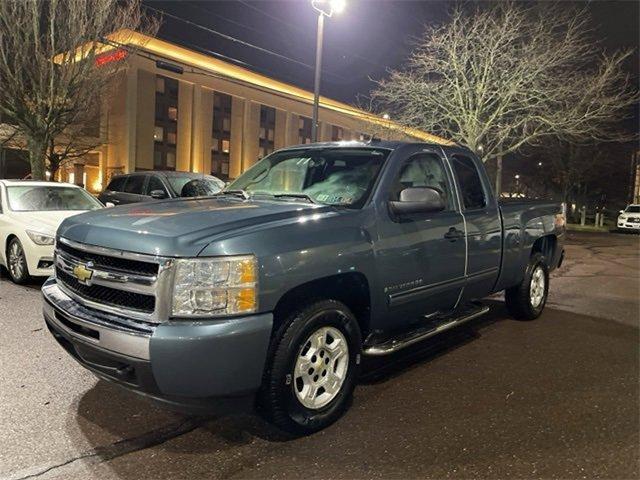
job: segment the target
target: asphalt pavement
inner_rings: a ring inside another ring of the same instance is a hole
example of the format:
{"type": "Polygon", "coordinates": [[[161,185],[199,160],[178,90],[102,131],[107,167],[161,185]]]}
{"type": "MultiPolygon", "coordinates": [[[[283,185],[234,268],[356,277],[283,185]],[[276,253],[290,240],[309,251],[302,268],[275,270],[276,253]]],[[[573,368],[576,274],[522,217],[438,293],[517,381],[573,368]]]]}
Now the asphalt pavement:
{"type": "Polygon", "coordinates": [[[59,479],[330,478],[639,478],[639,397],[640,237],[631,235],[572,233],[564,266],[552,276],[549,303],[542,317],[529,323],[510,320],[499,297],[490,300],[491,311],[487,316],[392,358],[367,362],[350,411],[332,427],[307,438],[286,440],[257,418],[249,416],[208,419],[181,416],[161,410],[136,395],[100,380],[76,364],[52,339],[41,321],[39,283],[15,287],[2,275],[0,285],[0,479],[59,479]]]}

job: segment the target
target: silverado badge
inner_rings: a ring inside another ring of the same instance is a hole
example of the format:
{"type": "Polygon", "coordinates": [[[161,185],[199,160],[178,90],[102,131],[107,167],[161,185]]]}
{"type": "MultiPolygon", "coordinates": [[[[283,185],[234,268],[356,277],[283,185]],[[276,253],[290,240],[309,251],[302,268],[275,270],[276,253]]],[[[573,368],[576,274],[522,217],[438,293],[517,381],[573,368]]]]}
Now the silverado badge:
{"type": "Polygon", "coordinates": [[[88,282],[91,278],[93,274],[93,270],[87,268],[87,266],[81,264],[73,267],[73,275],[77,278],[79,282],[84,284],[88,284],[88,282]]]}

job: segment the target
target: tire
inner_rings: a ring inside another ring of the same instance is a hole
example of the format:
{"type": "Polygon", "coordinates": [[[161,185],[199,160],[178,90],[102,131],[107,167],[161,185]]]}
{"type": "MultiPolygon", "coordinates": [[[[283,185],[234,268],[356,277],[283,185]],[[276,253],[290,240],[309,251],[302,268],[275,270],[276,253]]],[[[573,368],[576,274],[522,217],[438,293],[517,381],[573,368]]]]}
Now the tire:
{"type": "Polygon", "coordinates": [[[258,399],[258,410],[269,421],[288,434],[299,435],[309,434],[325,428],[337,420],[349,407],[358,376],[361,351],[361,334],[356,318],[344,304],[334,300],[320,300],[311,302],[292,313],[281,325],[271,342],[261,390],[258,399]],[[320,340],[324,336],[324,343],[320,340]]]}
{"type": "Polygon", "coordinates": [[[9,243],[6,253],[7,261],[7,270],[12,281],[17,284],[24,284],[30,279],[25,252],[18,238],[13,238],[9,243]]]}
{"type": "Polygon", "coordinates": [[[545,307],[548,295],[549,283],[549,271],[543,255],[539,253],[535,253],[530,259],[525,271],[524,277],[520,284],[510,288],[505,291],[505,298],[507,310],[515,319],[522,320],[532,320],[538,318],[541,314],[545,307]],[[535,283],[534,287],[531,283],[535,283]]]}

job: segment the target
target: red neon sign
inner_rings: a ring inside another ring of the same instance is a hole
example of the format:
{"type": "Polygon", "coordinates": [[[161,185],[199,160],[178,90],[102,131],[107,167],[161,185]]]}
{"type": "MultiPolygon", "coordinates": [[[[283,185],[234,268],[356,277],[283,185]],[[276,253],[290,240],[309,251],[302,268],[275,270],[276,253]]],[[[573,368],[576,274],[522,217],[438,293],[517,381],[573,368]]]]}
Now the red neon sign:
{"type": "Polygon", "coordinates": [[[117,50],[111,51],[104,54],[100,55],[95,58],[95,66],[99,67],[109,63],[122,60],[128,56],[128,52],[122,48],[117,50]]]}

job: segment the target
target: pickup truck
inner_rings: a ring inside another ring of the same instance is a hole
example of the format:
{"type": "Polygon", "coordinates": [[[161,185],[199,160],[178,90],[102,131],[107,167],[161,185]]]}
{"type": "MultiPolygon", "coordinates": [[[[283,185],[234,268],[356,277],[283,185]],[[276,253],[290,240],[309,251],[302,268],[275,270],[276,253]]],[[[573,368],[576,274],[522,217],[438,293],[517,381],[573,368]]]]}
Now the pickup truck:
{"type": "Polygon", "coordinates": [[[562,204],[539,202],[498,203],[481,162],[468,148],[399,142],[339,142],[302,145],[277,151],[256,163],[219,194],[208,197],[163,200],[117,207],[73,216],[62,223],[56,234],[55,275],[42,286],[45,324],[59,344],[82,365],[97,375],[181,411],[220,414],[255,408],[283,431],[307,435],[337,420],[349,404],[363,356],[386,356],[488,312],[479,299],[504,290],[507,308],[514,317],[528,321],[540,315],[547,299],[550,271],[560,265],[564,256],[565,218],[562,204]]]}

